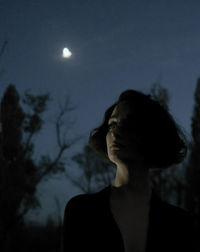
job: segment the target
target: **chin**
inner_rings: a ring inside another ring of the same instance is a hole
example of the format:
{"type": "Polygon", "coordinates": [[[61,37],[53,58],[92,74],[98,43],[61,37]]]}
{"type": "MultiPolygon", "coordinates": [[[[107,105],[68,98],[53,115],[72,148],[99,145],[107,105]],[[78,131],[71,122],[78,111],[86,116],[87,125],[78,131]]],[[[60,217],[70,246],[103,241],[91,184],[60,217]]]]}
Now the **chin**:
{"type": "Polygon", "coordinates": [[[127,158],[124,153],[123,153],[119,151],[115,151],[117,152],[112,153],[114,152],[110,153],[109,157],[110,155],[109,159],[113,162],[115,163],[118,162],[122,162],[122,161],[127,159],[127,158]]]}

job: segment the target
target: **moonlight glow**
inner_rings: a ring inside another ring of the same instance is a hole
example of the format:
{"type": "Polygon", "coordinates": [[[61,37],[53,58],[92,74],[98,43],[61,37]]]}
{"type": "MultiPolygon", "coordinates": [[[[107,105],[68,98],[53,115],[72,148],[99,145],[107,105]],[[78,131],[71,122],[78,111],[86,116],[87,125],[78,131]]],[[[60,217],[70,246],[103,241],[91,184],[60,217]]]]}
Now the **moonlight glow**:
{"type": "Polygon", "coordinates": [[[72,53],[71,52],[68,48],[64,48],[63,51],[63,57],[66,58],[67,58],[71,57],[72,53]]]}

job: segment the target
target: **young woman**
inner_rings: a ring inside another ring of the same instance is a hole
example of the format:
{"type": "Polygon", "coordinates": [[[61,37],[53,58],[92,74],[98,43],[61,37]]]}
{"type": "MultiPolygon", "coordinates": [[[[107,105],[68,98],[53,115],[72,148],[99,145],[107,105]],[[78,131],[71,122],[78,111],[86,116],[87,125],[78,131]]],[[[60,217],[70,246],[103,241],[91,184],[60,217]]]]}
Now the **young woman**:
{"type": "Polygon", "coordinates": [[[156,196],[151,185],[150,174],[154,169],[158,169],[162,170],[180,163],[184,160],[187,150],[183,135],[177,125],[168,111],[155,101],[150,96],[134,90],[126,90],[120,95],[118,100],[105,112],[103,123],[92,131],[90,135],[89,144],[92,149],[108,160],[116,165],[116,175],[113,183],[96,193],[90,194],[84,194],[73,197],[68,203],[65,210],[63,240],[63,252],[71,251],[134,252],[163,252],[192,251],[191,236],[191,224],[190,215],[184,210],[162,201],[156,196]]]}

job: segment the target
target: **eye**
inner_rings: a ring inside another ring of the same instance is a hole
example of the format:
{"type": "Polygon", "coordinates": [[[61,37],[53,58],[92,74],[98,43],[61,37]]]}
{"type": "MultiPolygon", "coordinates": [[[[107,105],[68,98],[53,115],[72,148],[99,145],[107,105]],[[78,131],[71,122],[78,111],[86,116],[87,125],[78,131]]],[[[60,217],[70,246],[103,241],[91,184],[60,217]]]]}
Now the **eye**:
{"type": "Polygon", "coordinates": [[[116,126],[116,122],[111,122],[113,123],[108,124],[108,129],[110,129],[114,126],[116,126]]]}

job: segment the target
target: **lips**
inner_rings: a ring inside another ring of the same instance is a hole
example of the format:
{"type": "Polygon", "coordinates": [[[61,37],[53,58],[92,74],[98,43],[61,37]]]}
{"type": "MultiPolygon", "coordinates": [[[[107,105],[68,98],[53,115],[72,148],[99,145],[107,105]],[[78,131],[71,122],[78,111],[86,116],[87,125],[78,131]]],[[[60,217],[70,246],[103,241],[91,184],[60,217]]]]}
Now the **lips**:
{"type": "Polygon", "coordinates": [[[122,147],[123,145],[115,141],[109,146],[112,147],[122,147]]]}

